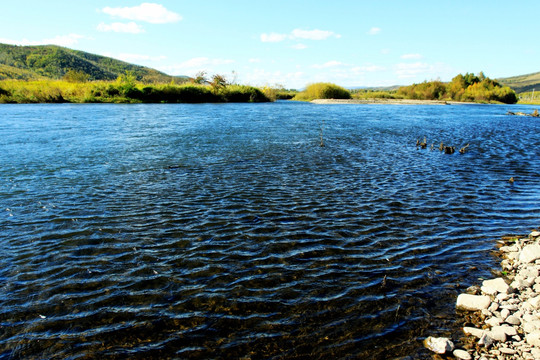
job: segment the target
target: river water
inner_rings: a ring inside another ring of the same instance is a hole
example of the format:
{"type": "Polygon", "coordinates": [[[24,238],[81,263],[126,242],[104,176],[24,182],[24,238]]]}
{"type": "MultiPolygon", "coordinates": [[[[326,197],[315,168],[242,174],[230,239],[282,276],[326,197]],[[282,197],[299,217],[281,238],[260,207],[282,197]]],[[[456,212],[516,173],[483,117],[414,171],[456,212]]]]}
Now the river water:
{"type": "Polygon", "coordinates": [[[540,122],[535,118],[506,116],[507,110],[532,112],[533,107],[492,105],[424,106],[362,105],[318,105],[290,102],[264,104],[136,105],[0,105],[0,358],[201,359],[350,359],[429,358],[420,341],[428,335],[440,336],[456,333],[454,303],[457,295],[481,277],[490,277],[499,262],[492,254],[497,237],[510,233],[526,233],[540,224],[540,122]],[[466,153],[445,154],[437,149],[440,142],[458,147],[470,144],[466,153]],[[419,150],[415,144],[426,136],[429,148],[419,150]]]}

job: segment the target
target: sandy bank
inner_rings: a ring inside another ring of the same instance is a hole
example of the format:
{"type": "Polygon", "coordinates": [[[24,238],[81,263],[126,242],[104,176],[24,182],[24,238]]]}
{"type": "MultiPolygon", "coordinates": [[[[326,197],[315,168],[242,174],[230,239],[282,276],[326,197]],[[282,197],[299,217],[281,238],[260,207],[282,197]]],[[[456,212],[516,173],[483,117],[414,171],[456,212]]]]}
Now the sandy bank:
{"type": "Polygon", "coordinates": [[[454,103],[444,101],[432,100],[422,100],[400,99],[348,99],[317,99],[310,102],[317,104],[375,104],[398,105],[449,105],[454,103]]]}

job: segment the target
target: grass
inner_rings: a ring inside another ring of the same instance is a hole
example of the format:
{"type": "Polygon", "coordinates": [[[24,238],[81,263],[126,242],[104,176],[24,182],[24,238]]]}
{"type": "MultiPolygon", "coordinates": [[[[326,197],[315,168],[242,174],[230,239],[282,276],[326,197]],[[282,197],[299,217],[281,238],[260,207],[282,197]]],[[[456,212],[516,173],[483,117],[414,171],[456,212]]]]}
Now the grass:
{"type": "Polygon", "coordinates": [[[518,104],[540,105],[540,91],[536,91],[532,92],[526,92],[518,94],[519,100],[518,99],[518,104]]]}
{"type": "Polygon", "coordinates": [[[60,80],[43,80],[29,81],[5,80],[0,82],[0,103],[61,103],[65,102],[74,103],[186,103],[221,102],[266,102],[271,100],[259,88],[243,85],[230,85],[214,89],[211,85],[185,84],[178,85],[172,83],[164,84],[146,85],[129,81],[119,81],[71,82],[60,80]]]}
{"type": "Polygon", "coordinates": [[[346,89],[340,86],[330,83],[315,83],[307,86],[305,90],[297,94],[293,99],[303,101],[309,101],[317,99],[351,99],[351,93],[346,89]]]}

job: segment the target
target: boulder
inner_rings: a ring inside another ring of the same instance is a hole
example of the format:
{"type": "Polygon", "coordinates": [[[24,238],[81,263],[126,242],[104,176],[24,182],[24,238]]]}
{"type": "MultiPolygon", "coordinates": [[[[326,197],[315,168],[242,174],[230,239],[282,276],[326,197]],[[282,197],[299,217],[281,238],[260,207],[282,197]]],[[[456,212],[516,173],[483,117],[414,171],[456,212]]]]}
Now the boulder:
{"type": "Polygon", "coordinates": [[[457,309],[476,311],[481,310],[487,309],[491,304],[491,300],[489,296],[479,295],[460,294],[457,299],[456,305],[457,309]]]}
{"type": "Polygon", "coordinates": [[[450,339],[442,337],[438,338],[432,337],[430,336],[424,340],[424,343],[425,347],[434,352],[440,354],[445,354],[446,352],[450,352],[454,350],[454,345],[450,339]]]}
{"type": "Polygon", "coordinates": [[[528,245],[523,248],[521,252],[519,257],[519,261],[524,264],[527,264],[532,262],[538,259],[540,259],[540,245],[536,244],[531,244],[533,245],[528,245]]]}
{"type": "Polygon", "coordinates": [[[482,286],[482,291],[491,295],[496,295],[497,293],[501,293],[508,294],[510,289],[509,285],[501,278],[495,278],[497,279],[487,280],[483,281],[482,286]],[[485,291],[485,289],[489,291],[489,292],[485,291]]]}

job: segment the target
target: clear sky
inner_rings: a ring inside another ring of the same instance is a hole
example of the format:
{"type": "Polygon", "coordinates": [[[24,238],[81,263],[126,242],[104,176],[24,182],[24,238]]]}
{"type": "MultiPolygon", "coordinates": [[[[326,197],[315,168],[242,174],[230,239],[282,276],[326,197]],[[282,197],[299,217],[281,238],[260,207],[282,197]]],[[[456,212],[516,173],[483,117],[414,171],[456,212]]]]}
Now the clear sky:
{"type": "Polygon", "coordinates": [[[327,81],[347,87],[402,85],[436,79],[447,81],[459,73],[484,71],[486,75],[493,78],[527,74],[540,71],[540,42],[535,24],[540,13],[540,0],[503,1],[499,0],[406,1],[402,0],[324,0],[251,1],[241,0],[92,0],[27,0],[23,1],[6,1],[0,8],[0,42],[20,45],[41,44],[54,44],[120,59],[155,68],[171,75],[192,75],[203,70],[210,74],[222,74],[241,83],[259,86],[279,84],[288,88],[301,88],[309,83],[327,81]]]}

